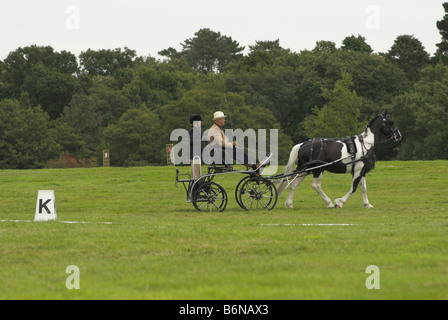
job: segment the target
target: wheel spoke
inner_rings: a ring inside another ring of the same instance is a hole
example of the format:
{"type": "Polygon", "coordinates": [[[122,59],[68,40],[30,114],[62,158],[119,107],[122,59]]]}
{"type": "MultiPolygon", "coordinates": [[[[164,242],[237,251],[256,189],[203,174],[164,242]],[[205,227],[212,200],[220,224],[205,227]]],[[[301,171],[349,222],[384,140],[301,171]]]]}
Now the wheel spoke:
{"type": "Polygon", "coordinates": [[[268,203],[267,205],[263,200],[264,199],[260,199],[259,203],[260,201],[264,206],[264,208],[267,208],[268,207],[268,203]]]}
{"type": "Polygon", "coordinates": [[[202,203],[203,204],[199,206],[199,209],[201,209],[205,206],[207,205],[207,201],[203,201],[202,203]]]}
{"type": "Polygon", "coordinates": [[[216,207],[216,209],[220,210],[220,208],[214,203],[216,202],[211,203],[216,207]]]}
{"type": "Polygon", "coordinates": [[[227,195],[225,191],[222,187],[217,184],[212,182],[213,183],[205,183],[199,187],[194,196],[193,204],[198,211],[202,211],[208,209],[212,213],[214,208],[221,212],[224,211],[227,205],[227,195]]]}
{"type": "Polygon", "coordinates": [[[277,200],[278,195],[274,185],[268,180],[264,180],[257,177],[258,178],[251,178],[243,184],[239,192],[238,202],[241,207],[246,210],[253,209],[262,209],[260,208],[271,210],[276,206],[277,200]]]}

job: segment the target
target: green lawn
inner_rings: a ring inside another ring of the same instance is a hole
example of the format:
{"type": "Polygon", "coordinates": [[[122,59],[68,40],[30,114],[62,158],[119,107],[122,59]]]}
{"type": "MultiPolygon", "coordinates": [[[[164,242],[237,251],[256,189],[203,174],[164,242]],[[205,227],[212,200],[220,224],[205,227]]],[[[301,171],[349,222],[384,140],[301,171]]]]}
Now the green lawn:
{"type": "MultiPolygon", "coordinates": [[[[214,181],[226,187],[230,200],[224,213],[198,213],[191,204],[186,203],[183,187],[175,188],[175,168],[162,167],[29,170],[0,170],[0,220],[9,220],[0,222],[0,299],[448,299],[448,161],[428,162],[378,162],[376,168],[367,178],[369,200],[376,207],[369,210],[363,208],[360,189],[342,209],[328,209],[311,187],[311,177],[297,189],[293,210],[283,209],[286,193],[281,197],[274,211],[242,211],[234,200],[234,189],[241,175],[222,175],[214,181]],[[55,190],[58,218],[55,222],[33,222],[38,190],[55,190]],[[80,271],[80,290],[66,289],[66,266],[77,265],[80,271]],[[366,289],[366,267],[376,264],[380,271],[380,290],[366,289]],[[349,226],[305,226],[305,224],[353,224],[349,226]],[[66,224],[61,221],[83,221],[87,224],[66,224]]],[[[323,189],[333,200],[349,191],[351,176],[326,174],[323,181],[323,189]]],[[[180,171],[187,173],[189,168],[183,167],[180,171]]]]}

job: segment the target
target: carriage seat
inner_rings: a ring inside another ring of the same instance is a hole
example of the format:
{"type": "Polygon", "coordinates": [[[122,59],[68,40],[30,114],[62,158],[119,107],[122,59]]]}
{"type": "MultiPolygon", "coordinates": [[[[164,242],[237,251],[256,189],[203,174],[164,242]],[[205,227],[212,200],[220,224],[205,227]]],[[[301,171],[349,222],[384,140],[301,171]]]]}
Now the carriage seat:
{"type": "MultiPolygon", "coordinates": [[[[233,169],[233,164],[219,163],[218,164],[213,162],[212,164],[208,165],[209,171],[218,172],[225,172],[232,171],[233,169]]],[[[225,162],[226,154],[225,148],[221,150],[218,150],[222,152],[221,157],[222,161],[225,162]]],[[[210,152],[210,156],[213,158],[215,154],[215,150],[217,150],[213,148],[210,152]]]]}

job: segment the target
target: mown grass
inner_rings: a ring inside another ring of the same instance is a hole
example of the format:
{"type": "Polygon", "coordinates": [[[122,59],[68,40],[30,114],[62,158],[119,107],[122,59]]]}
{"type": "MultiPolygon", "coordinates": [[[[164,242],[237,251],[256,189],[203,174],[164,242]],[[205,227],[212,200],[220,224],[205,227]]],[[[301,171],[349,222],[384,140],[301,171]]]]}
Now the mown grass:
{"type": "MultiPolygon", "coordinates": [[[[226,187],[230,200],[224,213],[198,213],[185,200],[185,193],[181,185],[176,189],[174,185],[175,170],[167,167],[28,170],[0,171],[0,220],[33,220],[38,190],[55,189],[58,218],[57,222],[0,222],[0,299],[448,299],[448,161],[428,162],[380,162],[367,179],[369,199],[375,208],[368,210],[363,208],[359,190],[341,210],[326,209],[323,202],[310,186],[311,180],[305,180],[296,193],[293,211],[282,208],[286,195],[282,195],[274,211],[241,211],[232,195],[240,175],[222,176],[214,180],[226,187]],[[367,290],[365,283],[368,276],[365,272],[368,265],[377,265],[380,270],[380,290],[367,290]],[[70,264],[80,268],[80,290],[67,290],[65,283],[68,276],[65,271],[70,264]],[[350,226],[303,226],[303,224],[354,224],[350,226]],[[60,221],[85,221],[89,224],[65,224],[60,221]]],[[[349,190],[350,176],[325,174],[323,188],[332,199],[343,195],[349,190]]],[[[187,173],[189,168],[183,167],[181,171],[187,173]]]]}

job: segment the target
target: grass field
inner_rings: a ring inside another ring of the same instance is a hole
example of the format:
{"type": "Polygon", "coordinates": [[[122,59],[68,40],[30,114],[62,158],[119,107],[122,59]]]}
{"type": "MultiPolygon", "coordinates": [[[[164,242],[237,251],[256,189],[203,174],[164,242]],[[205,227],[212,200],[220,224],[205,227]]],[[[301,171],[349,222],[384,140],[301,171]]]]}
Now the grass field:
{"type": "MultiPolygon", "coordinates": [[[[274,211],[241,211],[232,194],[240,176],[230,175],[215,179],[228,190],[230,201],[224,213],[198,213],[186,202],[183,187],[174,188],[175,169],[165,167],[28,170],[0,170],[0,288],[0,299],[283,299],[448,299],[448,161],[430,162],[378,162],[376,168],[367,178],[369,200],[376,207],[369,210],[363,208],[361,194],[359,190],[342,209],[327,209],[321,199],[311,188],[311,179],[304,181],[297,191],[293,210],[282,208],[287,194],[282,195],[274,211]],[[38,190],[55,190],[58,216],[58,222],[33,222],[38,190]],[[80,271],[80,290],[66,289],[66,266],[77,265],[80,271]],[[380,273],[380,290],[366,289],[366,268],[371,265],[378,266],[380,273]],[[65,224],[60,221],[89,221],[85,224],[65,224]],[[315,224],[353,224],[349,226],[319,226],[315,224]]],[[[351,176],[326,174],[322,186],[331,199],[344,195],[349,189],[351,176]]],[[[186,166],[180,171],[188,173],[186,166]]]]}

